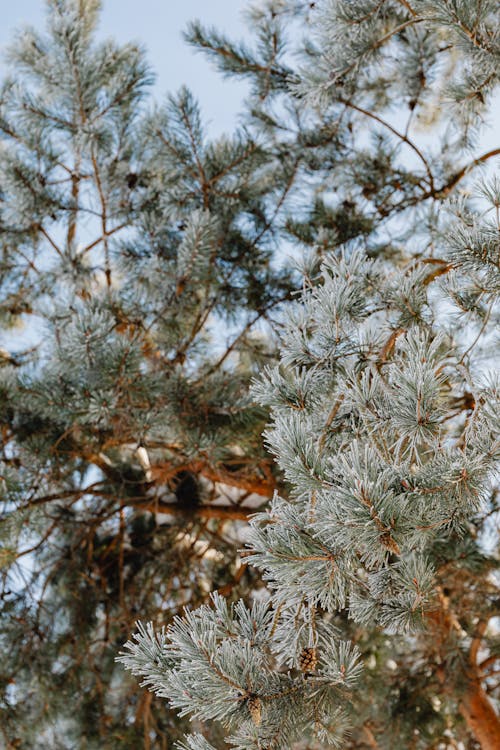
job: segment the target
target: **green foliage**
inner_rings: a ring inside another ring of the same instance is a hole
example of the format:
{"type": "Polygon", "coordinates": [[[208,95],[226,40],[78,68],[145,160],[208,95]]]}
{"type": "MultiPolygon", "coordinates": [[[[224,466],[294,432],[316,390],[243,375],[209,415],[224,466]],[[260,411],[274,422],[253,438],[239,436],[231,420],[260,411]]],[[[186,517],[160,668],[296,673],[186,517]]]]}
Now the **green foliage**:
{"type": "MultiPolygon", "coordinates": [[[[227,740],[238,748],[288,748],[294,741],[357,748],[478,746],[491,750],[500,742],[500,728],[486,694],[497,700],[495,629],[497,537],[488,520],[497,517],[498,389],[491,371],[498,310],[498,201],[496,176],[479,181],[474,199],[466,189],[455,195],[473,171],[498,156],[498,149],[477,152],[482,123],[499,82],[498,9],[494,3],[357,2],[291,3],[270,0],[247,11],[258,41],[239,46],[197,23],[187,32],[190,42],[207,53],[223,73],[251,78],[253,95],[248,116],[253,130],[287,157],[300,154],[305,191],[293,193],[294,213],[283,225],[287,237],[302,253],[303,290],[279,320],[280,364],[267,366],[254,382],[253,397],[272,413],[265,437],[286,482],[268,508],[251,518],[245,559],[268,581],[266,604],[273,616],[269,648],[276,658],[271,670],[274,680],[290,679],[305,703],[289,714],[265,684],[267,667],[237,637],[226,646],[220,646],[213,622],[221,602],[188,613],[167,631],[165,651],[176,656],[152,685],[178,707],[201,718],[239,721],[238,732],[227,740]],[[365,667],[362,678],[355,671],[341,707],[352,723],[346,736],[344,718],[337,723],[333,704],[323,713],[323,692],[305,689],[320,679],[334,689],[346,642],[356,645],[365,667]],[[251,709],[252,723],[231,711],[231,680],[251,709]],[[298,67],[293,59],[299,25],[308,32],[298,67]],[[472,692],[481,709],[469,710],[472,692]],[[246,669],[253,676],[248,684],[241,681],[246,669]],[[190,636],[178,642],[178,628],[190,636]]],[[[142,632],[121,659],[134,671],[154,634],[142,632]]],[[[191,735],[186,748],[206,747],[200,735],[191,735]]],[[[266,638],[267,625],[255,619],[260,637],[266,638]]]]}
{"type": "Polygon", "coordinates": [[[498,460],[498,385],[491,371],[498,319],[498,179],[490,173],[499,149],[482,150],[480,137],[499,82],[498,10],[494,2],[372,0],[338,1],[267,0],[247,7],[252,36],[240,45],[195,22],[186,36],[227,75],[245,78],[252,86],[239,131],[210,142],[195,97],[184,89],[151,106],[146,92],[153,77],[140,47],[97,40],[98,1],[49,0],[46,35],[32,29],[20,33],[10,52],[11,72],[0,88],[0,373],[1,612],[0,725],[6,747],[162,748],[179,739],[194,716],[193,732],[180,747],[201,750],[229,743],[244,750],[297,746],[428,750],[452,743],[493,750],[485,731],[499,732],[493,720],[478,722],[468,709],[471,688],[487,707],[498,698],[498,642],[493,619],[498,604],[495,464],[498,460]],[[156,695],[140,690],[115,661],[118,654],[156,695]],[[122,649],[136,619],[155,622],[122,649]],[[260,436],[267,420],[266,440],[275,462],[265,453],[260,436]]]}
{"type": "Polygon", "coordinates": [[[273,262],[277,214],[275,196],[291,178],[271,149],[261,147],[246,130],[209,142],[195,98],[184,88],[160,106],[149,106],[147,90],[153,78],[141,48],[96,39],[99,2],[47,2],[47,33],[28,28],[18,36],[9,53],[11,72],[0,93],[0,316],[7,349],[2,349],[0,378],[2,543],[2,701],[0,707],[5,743],[33,747],[80,746],[85,736],[86,747],[135,747],[146,738],[159,747],[182,727],[120,672],[113,659],[140,611],[167,622],[188,602],[202,603],[213,586],[230,591],[241,575],[234,528],[228,521],[247,516],[239,507],[253,487],[265,498],[275,483],[259,441],[265,414],[249,402],[248,381],[273,349],[264,336],[269,319],[289,293],[292,275],[273,262]],[[210,503],[226,491],[235,509],[211,510],[210,503]],[[253,333],[256,323],[262,328],[261,340],[253,333]]]}
{"type": "MultiPolygon", "coordinates": [[[[219,596],[213,596],[212,607],[205,605],[181,619],[175,619],[167,634],[156,635],[150,627],[141,629],[119,659],[136,674],[146,677],[143,684],[150,685],[158,695],[168,697],[181,716],[188,713],[199,719],[219,719],[230,729],[240,730],[228,739],[231,745],[241,750],[259,743],[288,745],[295,739],[300,739],[311,723],[317,721],[320,733],[337,745],[347,718],[338,711],[338,702],[355,683],[360,671],[357,649],[344,642],[334,643],[325,634],[321,640],[321,658],[316,665],[316,674],[297,676],[290,672],[277,672],[274,667],[280,642],[280,635],[273,612],[266,603],[254,603],[250,611],[240,601],[231,609],[219,596]]],[[[199,740],[192,738],[187,740],[195,745],[199,740]]]]}

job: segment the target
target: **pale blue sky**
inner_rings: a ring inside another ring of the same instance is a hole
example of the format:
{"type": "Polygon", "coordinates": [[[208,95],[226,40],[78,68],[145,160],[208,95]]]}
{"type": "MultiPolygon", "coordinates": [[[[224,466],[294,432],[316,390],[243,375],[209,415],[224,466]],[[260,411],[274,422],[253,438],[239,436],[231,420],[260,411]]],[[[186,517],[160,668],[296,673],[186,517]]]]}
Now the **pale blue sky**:
{"type": "MultiPolygon", "coordinates": [[[[244,83],[225,80],[210,66],[202,55],[196,54],[183,40],[181,35],[189,20],[197,18],[226,32],[234,38],[241,39],[245,34],[245,26],[242,17],[242,9],[249,4],[247,0],[103,0],[103,12],[99,32],[104,37],[114,36],[119,42],[138,41],[145,45],[149,60],[157,75],[156,96],[161,98],[167,91],[175,91],[183,84],[187,85],[199,99],[204,117],[211,122],[210,133],[215,134],[233,129],[239,105],[246,92],[244,83]]],[[[44,0],[0,0],[1,11],[0,30],[0,52],[12,40],[14,29],[27,23],[41,29],[44,24],[44,0]]]]}
{"type": "MultiPolygon", "coordinates": [[[[233,130],[240,104],[248,89],[242,81],[224,79],[216,72],[203,55],[196,53],[182,40],[182,32],[190,20],[198,18],[208,25],[213,25],[219,30],[227,32],[231,38],[240,39],[249,36],[242,17],[243,9],[249,5],[249,0],[103,0],[103,12],[99,33],[104,37],[114,36],[119,42],[139,41],[147,48],[148,58],[157,75],[154,95],[159,99],[167,92],[173,92],[183,84],[188,85],[200,102],[204,119],[210,123],[209,134],[216,135],[223,131],[229,132],[233,130]]],[[[12,39],[14,30],[21,25],[28,23],[41,28],[44,24],[45,0],[0,0],[0,52],[12,39]]],[[[484,130],[481,140],[482,150],[498,146],[497,125],[500,118],[500,94],[495,99],[488,122],[489,127],[484,130]]],[[[0,54],[0,77],[3,68],[0,54]]]]}

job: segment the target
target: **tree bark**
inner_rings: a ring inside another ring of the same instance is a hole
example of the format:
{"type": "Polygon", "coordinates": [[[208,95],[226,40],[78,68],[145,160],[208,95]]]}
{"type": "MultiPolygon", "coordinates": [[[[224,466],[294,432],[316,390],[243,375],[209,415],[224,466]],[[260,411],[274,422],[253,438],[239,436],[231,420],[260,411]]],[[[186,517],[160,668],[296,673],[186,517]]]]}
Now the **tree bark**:
{"type": "MultiPolygon", "coordinates": [[[[459,710],[468,728],[483,750],[500,750],[500,718],[483,688],[481,683],[477,661],[478,654],[483,638],[488,626],[488,619],[484,619],[477,624],[475,633],[471,643],[468,658],[468,664],[464,665],[464,677],[466,681],[466,686],[461,696],[459,704],[459,710]]],[[[455,615],[449,606],[449,600],[438,586],[438,595],[442,606],[429,614],[429,620],[434,626],[434,635],[437,639],[439,653],[441,647],[454,631],[461,640],[463,631],[460,624],[455,615]]],[[[439,669],[438,678],[442,684],[449,682],[453,685],[454,680],[452,675],[447,675],[445,669],[439,669]]],[[[445,661],[441,652],[441,664],[445,661]]]]}
{"type": "Polygon", "coordinates": [[[243,520],[248,521],[249,517],[258,512],[262,511],[263,507],[257,507],[210,505],[195,505],[191,507],[184,507],[177,503],[166,503],[159,501],[141,502],[126,502],[124,504],[133,506],[140,510],[145,510],[155,513],[183,516],[187,518],[214,518],[222,520],[243,520]]]}
{"type": "Polygon", "coordinates": [[[468,727],[481,746],[482,750],[500,750],[500,719],[493,706],[481,685],[479,679],[473,678],[469,683],[460,703],[460,712],[464,718],[468,727]]]}

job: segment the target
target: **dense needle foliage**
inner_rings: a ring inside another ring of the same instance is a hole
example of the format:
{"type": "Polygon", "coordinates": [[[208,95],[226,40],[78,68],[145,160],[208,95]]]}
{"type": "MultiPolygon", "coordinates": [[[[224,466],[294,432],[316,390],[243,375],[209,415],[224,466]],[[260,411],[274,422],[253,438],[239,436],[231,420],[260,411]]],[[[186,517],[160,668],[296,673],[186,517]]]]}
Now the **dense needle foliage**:
{"type": "Polygon", "coordinates": [[[493,362],[498,320],[500,183],[493,171],[500,148],[483,144],[500,73],[497,3],[485,0],[330,0],[268,0],[248,5],[250,39],[240,45],[195,22],[186,37],[227,75],[243,77],[252,85],[238,132],[209,142],[195,98],[185,89],[154,106],[146,93],[152,77],[141,49],[98,38],[99,0],[47,0],[47,33],[23,30],[10,51],[11,73],[0,91],[0,280],[1,570],[1,735],[7,748],[169,748],[193,716],[196,731],[184,741],[191,750],[225,747],[224,735],[236,749],[340,746],[354,748],[498,748],[500,729],[495,712],[499,645],[494,618],[498,610],[495,462],[498,458],[498,405],[493,362]],[[121,658],[154,692],[139,687],[114,660],[138,619],[146,622],[121,658]]]}
{"type": "MultiPolygon", "coordinates": [[[[500,149],[480,150],[481,136],[500,72],[496,4],[443,2],[383,2],[261,3],[250,13],[260,41],[256,50],[234,44],[196,24],[190,30],[190,41],[207,51],[225,73],[250,77],[254,86],[253,127],[294,149],[306,148],[298,123],[316,135],[303,168],[312,189],[299,199],[285,229],[301,243],[304,255],[302,293],[286,310],[280,325],[280,363],[266,368],[254,384],[253,397],[272,412],[265,438],[286,480],[288,495],[276,494],[269,508],[251,519],[246,556],[268,583],[267,593],[255,595],[252,609],[228,608],[219,598],[178,620],[161,635],[142,627],[120,659],[181,714],[226,725],[229,744],[237,749],[338,746],[345,748],[498,748],[500,725],[496,712],[498,655],[497,501],[496,472],[499,456],[498,389],[495,374],[499,281],[499,181],[492,169],[473,173],[499,156],[500,149]],[[313,25],[297,67],[287,43],[307,15],[313,25]],[[346,237],[336,222],[356,216],[359,229],[346,237]]],[[[213,747],[196,732],[185,740],[193,750],[213,747]]]]}
{"type": "Polygon", "coordinates": [[[229,592],[246,572],[238,563],[232,520],[245,519],[249,511],[239,507],[249,495],[257,508],[276,485],[260,439],[265,417],[247,398],[248,380],[271,355],[263,326],[290,289],[290,273],[273,264],[276,204],[291,182],[288,167],[243,129],[213,142],[207,140],[195,98],[185,89],[155,106],[146,96],[152,76],[140,48],[96,39],[99,2],[47,2],[47,32],[22,30],[9,51],[12,77],[3,82],[0,97],[0,257],[2,342],[0,389],[2,523],[1,668],[2,697],[0,725],[6,747],[137,747],[138,742],[161,744],[176,734],[169,718],[113,661],[139,613],[166,622],[187,603],[202,603],[214,587],[229,592]]]}

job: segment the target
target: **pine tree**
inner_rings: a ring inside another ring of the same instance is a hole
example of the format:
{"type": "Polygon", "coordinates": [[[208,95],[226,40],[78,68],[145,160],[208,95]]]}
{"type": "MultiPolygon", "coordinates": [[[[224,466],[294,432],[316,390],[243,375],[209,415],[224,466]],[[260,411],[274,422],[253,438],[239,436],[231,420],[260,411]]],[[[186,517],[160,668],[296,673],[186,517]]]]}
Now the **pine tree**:
{"type": "Polygon", "coordinates": [[[500,282],[500,181],[492,170],[500,148],[480,148],[500,75],[498,3],[454,0],[333,0],[321,4],[270,0],[248,11],[257,44],[237,44],[195,23],[188,32],[190,41],[210,55],[224,74],[247,77],[253,85],[247,120],[269,148],[285,150],[287,158],[298,158],[304,181],[282,230],[283,242],[304,255],[301,295],[286,310],[279,325],[281,358],[254,380],[254,398],[272,413],[264,438],[287,482],[268,508],[251,518],[245,559],[262,573],[268,591],[256,590],[251,606],[227,604],[219,595],[162,631],[142,625],[119,659],[182,716],[205,722],[206,730],[188,735],[182,748],[209,750],[212,721],[225,726],[229,745],[240,750],[335,746],[346,748],[478,748],[494,750],[500,746],[499,693],[497,479],[499,453],[498,382],[495,371],[500,282]],[[305,44],[296,40],[306,30],[305,44]]]}
{"type": "Polygon", "coordinates": [[[248,398],[249,379],[272,357],[273,343],[265,327],[291,289],[291,272],[274,261],[276,226],[295,177],[289,163],[242,128],[230,136],[208,141],[196,99],[185,89],[156,106],[147,96],[152,74],[140,47],[98,40],[99,0],[47,0],[47,33],[28,28],[18,34],[10,50],[10,73],[0,91],[0,313],[3,346],[0,359],[1,492],[1,588],[0,745],[9,748],[164,748],[181,723],[113,662],[140,614],[165,624],[187,604],[203,604],[212,588],[228,593],[256,577],[238,558],[237,524],[274,492],[277,477],[259,439],[266,417],[248,398]]]}

